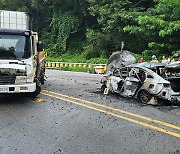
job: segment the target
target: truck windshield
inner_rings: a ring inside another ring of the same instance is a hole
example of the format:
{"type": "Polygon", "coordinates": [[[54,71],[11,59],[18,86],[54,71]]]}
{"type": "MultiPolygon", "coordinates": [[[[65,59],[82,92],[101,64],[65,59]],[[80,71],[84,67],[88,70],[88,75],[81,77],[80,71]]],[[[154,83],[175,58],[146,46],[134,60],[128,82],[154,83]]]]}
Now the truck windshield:
{"type": "Polygon", "coordinates": [[[0,33],[0,59],[22,59],[29,58],[31,54],[30,45],[30,41],[29,37],[24,36],[20,35],[1,35],[0,33]]]}

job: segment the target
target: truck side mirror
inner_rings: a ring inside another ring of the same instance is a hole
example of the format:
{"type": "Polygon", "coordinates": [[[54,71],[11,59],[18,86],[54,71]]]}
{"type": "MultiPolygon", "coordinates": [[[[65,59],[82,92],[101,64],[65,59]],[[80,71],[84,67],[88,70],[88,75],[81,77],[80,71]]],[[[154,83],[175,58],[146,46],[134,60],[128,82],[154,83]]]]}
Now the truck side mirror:
{"type": "Polygon", "coordinates": [[[43,44],[40,40],[37,45],[37,48],[38,52],[43,51],[43,44]]]}

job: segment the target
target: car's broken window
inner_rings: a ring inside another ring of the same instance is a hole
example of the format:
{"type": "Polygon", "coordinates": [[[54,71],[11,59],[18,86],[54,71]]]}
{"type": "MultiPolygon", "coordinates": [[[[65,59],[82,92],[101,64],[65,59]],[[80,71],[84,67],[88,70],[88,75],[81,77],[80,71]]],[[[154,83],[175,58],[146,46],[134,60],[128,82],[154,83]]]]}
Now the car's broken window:
{"type": "Polygon", "coordinates": [[[147,78],[151,78],[152,80],[153,76],[148,73],[147,74],[147,78]]]}
{"type": "Polygon", "coordinates": [[[115,71],[114,69],[113,75],[117,77],[121,77],[120,71],[121,70],[117,69],[115,71]]]}
{"type": "Polygon", "coordinates": [[[131,68],[129,72],[129,77],[139,78],[137,76],[137,75],[139,71],[139,69],[137,68],[131,68]]]}
{"type": "Polygon", "coordinates": [[[128,68],[123,68],[119,70],[120,76],[125,79],[127,76],[128,78],[128,68]]]}
{"type": "Polygon", "coordinates": [[[146,72],[142,69],[140,69],[138,73],[138,76],[142,83],[146,80],[146,72]]]}
{"type": "Polygon", "coordinates": [[[180,68],[176,69],[167,69],[166,71],[166,75],[169,77],[180,77],[180,68]]]}
{"type": "Polygon", "coordinates": [[[129,75],[131,77],[137,78],[142,84],[146,79],[146,73],[143,69],[137,68],[131,68],[131,72],[130,70],[129,75]]]}

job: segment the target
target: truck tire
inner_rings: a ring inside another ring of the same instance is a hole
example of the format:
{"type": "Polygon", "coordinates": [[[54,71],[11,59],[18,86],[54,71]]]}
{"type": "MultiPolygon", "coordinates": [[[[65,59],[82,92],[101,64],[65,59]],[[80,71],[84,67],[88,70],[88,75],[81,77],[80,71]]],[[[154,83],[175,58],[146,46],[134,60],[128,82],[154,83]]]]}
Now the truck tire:
{"type": "Polygon", "coordinates": [[[40,94],[41,90],[41,86],[39,82],[36,82],[36,90],[33,92],[28,94],[28,95],[30,98],[34,98],[40,94]]]}
{"type": "Polygon", "coordinates": [[[34,98],[38,95],[40,94],[41,90],[41,85],[40,87],[37,83],[36,85],[36,89],[33,93],[33,98],[34,98]]]}

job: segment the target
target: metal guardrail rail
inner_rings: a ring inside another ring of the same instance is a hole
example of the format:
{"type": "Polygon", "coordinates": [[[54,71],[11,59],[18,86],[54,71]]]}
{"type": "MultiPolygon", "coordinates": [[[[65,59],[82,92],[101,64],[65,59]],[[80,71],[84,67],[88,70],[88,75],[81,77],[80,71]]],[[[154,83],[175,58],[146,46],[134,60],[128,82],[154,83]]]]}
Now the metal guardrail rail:
{"type": "Polygon", "coordinates": [[[87,68],[91,69],[97,66],[102,66],[106,68],[106,64],[98,64],[84,63],[75,63],[61,62],[46,62],[46,68],[55,68],[70,67],[80,67],[87,68]]]}

